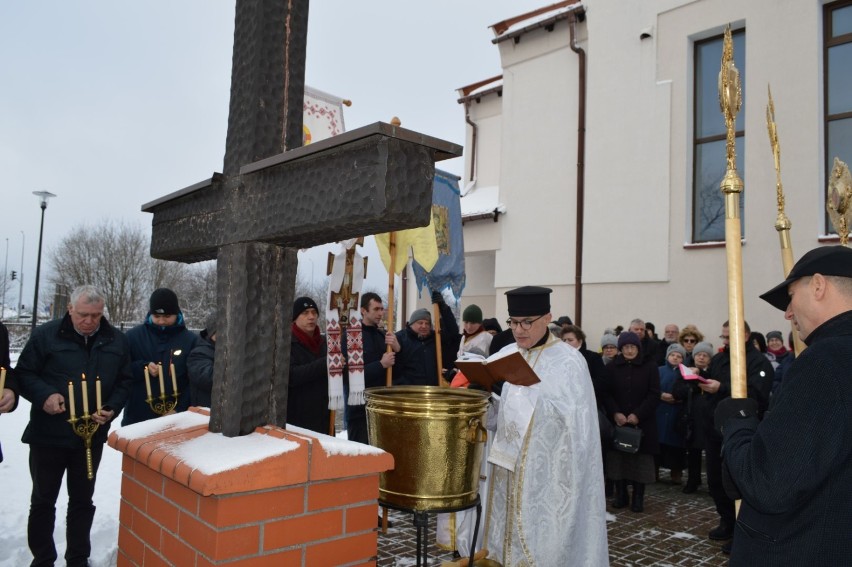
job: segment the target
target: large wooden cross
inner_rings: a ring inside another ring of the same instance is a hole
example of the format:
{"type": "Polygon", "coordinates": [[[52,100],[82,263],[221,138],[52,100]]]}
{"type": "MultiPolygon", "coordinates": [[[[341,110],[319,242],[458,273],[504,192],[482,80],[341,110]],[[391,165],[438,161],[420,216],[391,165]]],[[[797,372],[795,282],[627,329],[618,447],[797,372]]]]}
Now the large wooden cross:
{"type": "Polygon", "coordinates": [[[308,0],[237,0],[229,119],[223,173],[144,205],[141,210],[153,213],[151,255],[156,258],[188,262],[217,258],[218,329],[210,429],[231,436],[246,434],[265,424],[284,426],[286,421],[292,305],[297,264],[296,249],[366,235],[426,225],[429,221],[434,161],[460,155],[462,149],[457,145],[379,122],[301,148],[308,0]]]}

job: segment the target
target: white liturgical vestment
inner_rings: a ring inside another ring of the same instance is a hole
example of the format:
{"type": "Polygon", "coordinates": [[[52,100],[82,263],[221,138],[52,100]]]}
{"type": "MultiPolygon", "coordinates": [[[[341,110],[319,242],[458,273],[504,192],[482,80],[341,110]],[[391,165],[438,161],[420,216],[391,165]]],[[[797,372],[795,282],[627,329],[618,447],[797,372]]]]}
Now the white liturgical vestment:
{"type": "Polygon", "coordinates": [[[580,352],[551,336],[543,346],[520,350],[514,343],[501,350],[501,355],[518,349],[542,381],[531,387],[504,384],[497,428],[490,454],[491,471],[485,527],[489,557],[501,562],[505,567],[604,566],[609,565],[603,475],[596,401],[587,365],[580,352]]]}

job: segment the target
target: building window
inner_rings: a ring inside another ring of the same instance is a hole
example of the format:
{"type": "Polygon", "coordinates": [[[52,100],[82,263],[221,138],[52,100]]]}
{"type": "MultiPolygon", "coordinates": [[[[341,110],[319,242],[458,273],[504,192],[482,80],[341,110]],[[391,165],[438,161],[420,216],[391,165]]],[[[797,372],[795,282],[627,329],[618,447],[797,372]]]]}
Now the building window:
{"type": "MultiPolygon", "coordinates": [[[[726,132],[724,120],[720,110],[718,91],[718,79],[721,63],[724,36],[720,35],[694,43],[694,116],[692,210],[692,243],[725,241],[725,202],[719,186],[726,172],[726,132]]],[[[732,31],[735,64],[740,74],[743,98],[741,108],[736,121],[736,164],[740,176],[744,177],[743,169],[745,145],[744,138],[746,81],[745,56],[745,30],[732,31]]],[[[740,193],[741,231],[745,235],[744,212],[744,194],[740,193]]]]}
{"type": "MultiPolygon", "coordinates": [[[[824,68],[825,86],[824,90],[825,126],[825,180],[829,179],[834,157],[838,157],[848,163],[852,160],[852,0],[845,0],[826,5],[824,9],[824,68]]],[[[826,234],[835,232],[826,214],[825,218],[826,234]]]]}

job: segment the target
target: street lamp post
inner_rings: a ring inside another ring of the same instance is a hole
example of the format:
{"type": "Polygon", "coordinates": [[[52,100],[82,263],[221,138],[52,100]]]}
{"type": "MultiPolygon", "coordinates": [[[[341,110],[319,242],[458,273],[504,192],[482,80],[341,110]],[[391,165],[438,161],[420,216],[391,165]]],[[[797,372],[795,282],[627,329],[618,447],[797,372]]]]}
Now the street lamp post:
{"type": "Polygon", "coordinates": [[[35,191],[32,193],[40,199],[41,219],[37,261],[37,269],[35,283],[34,299],[32,309],[31,336],[37,324],[38,306],[39,285],[40,277],[40,266],[41,260],[44,217],[48,199],[57,196],[47,191],[35,191]]]}
{"type": "Polygon", "coordinates": [[[17,299],[17,319],[20,323],[21,313],[21,305],[23,298],[22,294],[23,284],[23,268],[24,262],[25,240],[25,234],[23,230],[21,230],[22,238],[22,242],[21,263],[20,270],[18,275],[19,283],[19,291],[17,299]]]}
{"type": "Polygon", "coordinates": [[[7,280],[8,274],[8,258],[9,240],[10,239],[6,238],[6,251],[4,265],[3,288],[2,300],[2,304],[0,304],[0,310],[3,310],[0,313],[0,321],[5,317],[6,301],[6,292],[8,284],[7,280]]]}

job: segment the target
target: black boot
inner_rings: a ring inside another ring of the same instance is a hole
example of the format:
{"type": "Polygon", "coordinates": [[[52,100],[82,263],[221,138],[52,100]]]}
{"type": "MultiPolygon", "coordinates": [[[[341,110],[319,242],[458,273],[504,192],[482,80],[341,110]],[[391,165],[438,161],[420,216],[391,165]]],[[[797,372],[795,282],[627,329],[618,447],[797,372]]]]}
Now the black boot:
{"type": "Polygon", "coordinates": [[[628,505],[627,480],[617,480],[615,483],[615,497],[612,504],[612,507],[618,509],[626,507],[628,505]]]}
{"type": "Polygon", "coordinates": [[[644,501],[645,483],[633,482],[633,490],[631,506],[631,510],[634,512],[643,512],[644,508],[644,501]]]}

